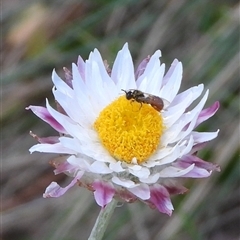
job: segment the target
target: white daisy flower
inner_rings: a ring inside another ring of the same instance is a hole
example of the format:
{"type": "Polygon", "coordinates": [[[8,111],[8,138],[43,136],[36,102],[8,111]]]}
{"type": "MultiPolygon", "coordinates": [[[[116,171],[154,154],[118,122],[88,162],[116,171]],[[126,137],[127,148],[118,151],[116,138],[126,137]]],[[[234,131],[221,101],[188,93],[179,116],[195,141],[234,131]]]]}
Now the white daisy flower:
{"type": "Polygon", "coordinates": [[[215,102],[211,107],[203,109],[208,97],[208,90],[204,91],[203,83],[178,94],[182,78],[182,63],[175,59],[165,75],[165,64],[160,63],[161,51],[156,51],[152,56],[142,60],[135,73],[131,55],[126,43],[118,53],[111,70],[105,62],[97,49],[90,53],[89,59],[84,62],[80,56],[77,63],[72,65],[72,72],[65,68],[65,82],[60,78],[54,70],[52,76],[54,85],[53,94],[57,104],[57,111],[50,106],[46,99],[46,107],[32,106],[26,108],[31,110],[40,118],[52,126],[61,136],[41,138],[31,133],[40,143],[30,148],[30,152],[43,152],[65,154],[66,158],[62,161],[56,160],[52,162],[55,168],[55,174],[64,173],[74,178],[67,187],[62,188],[56,182],[52,182],[45,191],[44,197],[58,197],[62,195],[76,183],[93,191],[96,202],[102,207],[106,206],[113,198],[128,202],[132,202],[138,199],[166,214],[171,215],[173,208],[170,198],[170,194],[181,194],[187,190],[178,183],[178,178],[202,178],[210,176],[213,170],[221,170],[218,166],[198,158],[195,153],[206,145],[205,143],[217,137],[218,132],[198,132],[194,130],[198,125],[215,114],[219,107],[219,103],[215,102]],[[191,107],[193,102],[197,99],[202,95],[196,106],[191,107]]]}

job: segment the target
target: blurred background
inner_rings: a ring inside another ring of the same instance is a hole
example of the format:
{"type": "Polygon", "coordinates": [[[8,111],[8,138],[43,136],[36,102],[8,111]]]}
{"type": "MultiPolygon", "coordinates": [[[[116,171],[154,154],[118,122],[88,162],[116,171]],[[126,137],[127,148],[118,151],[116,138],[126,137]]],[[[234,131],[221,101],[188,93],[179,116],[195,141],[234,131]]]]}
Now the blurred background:
{"type": "Polygon", "coordinates": [[[118,51],[127,41],[136,65],[144,58],[158,49],[162,50],[162,61],[169,67],[175,57],[184,63],[184,75],[181,91],[189,87],[203,83],[211,91],[206,107],[218,99],[222,106],[213,118],[201,125],[199,131],[215,131],[220,128],[219,137],[211,142],[199,155],[203,159],[219,164],[222,172],[214,172],[209,179],[189,180],[184,184],[191,189],[186,195],[177,196],[172,199],[175,209],[173,216],[169,217],[151,209],[142,203],[126,204],[120,205],[115,211],[103,240],[123,240],[127,239],[138,240],[238,240],[240,235],[240,195],[239,138],[239,1],[233,0],[164,0],[160,1],[154,0],[100,0],[96,1],[86,0],[54,0],[50,1],[42,0],[3,0],[1,8],[2,19],[1,46],[1,175],[1,240],[30,240],[34,239],[67,240],[87,239],[100,210],[94,200],[91,192],[76,186],[59,199],[43,199],[42,195],[49,183],[55,181],[64,186],[71,180],[62,174],[54,176],[52,167],[48,163],[55,155],[34,153],[30,156],[28,149],[37,142],[29,134],[30,129],[40,136],[55,135],[54,130],[24,108],[31,104],[44,106],[46,97],[53,102],[51,77],[52,69],[55,67],[60,76],[64,77],[63,67],[70,67],[72,62],[76,62],[79,53],[85,60],[93,48],[98,48],[103,56],[111,66],[118,51]]]}

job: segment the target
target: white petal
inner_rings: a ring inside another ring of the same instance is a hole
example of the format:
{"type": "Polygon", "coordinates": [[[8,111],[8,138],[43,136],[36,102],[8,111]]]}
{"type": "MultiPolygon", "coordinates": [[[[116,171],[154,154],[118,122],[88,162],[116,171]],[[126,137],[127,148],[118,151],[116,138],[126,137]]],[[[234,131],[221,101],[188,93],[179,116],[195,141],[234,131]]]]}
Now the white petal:
{"type": "Polygon", "coordinates": [[[112,173],[112,170],[110,169],[109,168],[105,163],[97,161],[95,161],[92,165],[91,163],[90,170],[91,171],[95,173],[103,174],[107,174],[112,173]]]}
{"type": "Polygon", "coordinates": [[[89,100],[88,96],[92,94],[90,93],[89,93],[88,89],[85,84],[79,73],[77,66],[74,64],[72,64],[73,83],[74,95],[74,101],[76,101],[77,102],[79,107],[78,108],[77,110],[75,109],[73,110],[80,112],[77,114],[81,114],[89,121],[87,122],[91,122],[91,123],[96,119],[97,115],[94,111],[89,111],[92,110],[92,106],[89,100]]]}
{"type": "Polygon", "coordinates": [[[174,145],[174,150],[167,156],[161,159],[159,159],[155,160],[155,164],[159,166],[162,165],[168,164],[173,162],[174,161],[179,157],[180,153],[180,146],[179,148],[178,143],[175,147],[174,145]]]}
{"type": "Polygon", "coordinates": [[[133,170],[135,169],[129,169],[129,172],[135,176],[139,177],[140,178],[147,178],[150,174],[150,173],[149,169],[145,167],[141,167],[141,169],[133,170]]]}
{"type": "Polygon", "coordinates": [[[136,89],[136,84],[135,80],[133,63],[131,55],[128,49],[128,44],[126,43],[123,47],[118,53],[113,65],[111,76],[111,77],[115,83],[118,87],[118,89],[125,89],[123,90],[132,89],[136,89]]]}
{"type": "Polygon", "coordinates": [[[192,170],[194,168],[195,164],[190,165],[188,168],[185,169],[182,169],[175,167],[172,166],[164,168],[161,172],[160,170],[160,178],[176,177],[180,177],[185,174],[186,174],[192,170]]]}
{"type": "Polygon", "coordinates": [[[203,108],[207,100],[208,95],[209,91],[207,90],[205,94],[201,100],[195,108],[189,112],[183,115],[182,119],[187,125],[189,122],[189,126],[180,134],[179,135],[175,140],[182,139],[187,136],[187,135],[191,133],[195,126],[198,118],[198,116],[203,108]]]}
{"type": "Polygon", "coordinates": [[[94,159],[96,159],[101,162],[111,163],[115,163],[116,161],[102,145],[101,143],[91,142],[89,144],[85,144],[82,146],[82,150],[84,154],[94,159]]]}
{"type": "Polygon", "coordinates": [[[94,49],[92,56],[97,63],[99,68],[99,72],[101,76],[103,81],[103,85],[104,91],[110,102],[114,100],[116,97],[118,93],[118,88],[117,90],[116,86],[113,81],[110,77],[106,70],[106,68],[105,66],[102,58],[101,55],[97,49],[94,49]]]}
{"type": "Polygon", "coordinates": [[[163,79],[163,85],[165,85],[169,80],[175,69],[179,62],[177,59],[174,59],[174,60],[171,65],[169,69],[165,75],[163,79]]]}
{"type": "Polygon", "coordinates": [[[181,148],[180,152],[181,152],[179,157],[180,157],[189,153],[191,150],[193,146],[194,142],[193,136],[191,134],[188,141],[187,140],[187,145],[185,145],[182,147],[181,148]]]}
{"type": "Polygon", "coordinates": [[[177,120],[179,121],[166,130],[161,138],[161,143],[163,146],[167,146],[168,144],[173,143],[177,141],[177,138],[182,131],[182,129],[188,124],[183,120],[177,120]]]}
{"type": "Polygon", "coordinates": [[[76,157],[73,155],[71,156],[67,159],[67,162],[73,166],[78,167],[80,170],[89,171],[90,165],[86,160],[87,159],[82,159],[78,157],[76,157]]]}
{"type": "Polygon", "coordinates": [[[84,80],[85,78],[85,63],[81,56],[79,54],[78,58],[77,63],[78,70],[80,74],[82,79],[84,80]]]}
{"type": "Polygon", "coordinates": [[[178,63],[174,69],[172,74],[171,74],[170,78],[167,82],[166,85],[163,86],[160,92],[160,96],[165,99],[169,101],[170,102],[174,99],[176,95],[179,90],[182,78],[182,74],[183,70],[182,68],[182,64],[183,63],[179,62],[178,63]]]}
{"type": "MultiPolygon", "coordinates": [[[[189,135],[192,131],[194,128],[198,118],[198,114],[197,114],[194,116],[194,115],[193,113],[191,117],[188,117],[191,119],[191,120],[189,124],[186,129],[185,129],[182,131],[181,132],[175,139],[175,141],[178,141],[183,139],[189,135]],[[193,118],[192,117],[193,115],[194,117],[193,118]]],[[[168,142],[171,143],[171,142],[172,141],[168,142]]],[[[188,120],[189,122],[189,119],[188,120]]]]}
{"type": "Polygon", "coordinates": [[[70,135],[74,136],[76,132],[78,129],[78,127],[74,121],[67,116],[57,111],[50,106],[48,101],[46,98],[46,105],[47,109],[52,116],[63,126],[70,135]]]}
{"type": "MultiPolygon", "coordinates": [[[[59,91],[55,90],[53,90],[54,97],[64,110],[70,118],[81,125],[88,126],[89,124],[89,117],[86,116],[83,112],[80,105],[78,104],[77,99],[73,98],[71,98],[68,96],[59,91]],[[70,106],[72,107],[69,107],[70,106]]],[[[89,110],[88,111],[89,113],[89,110]]]]}
{"type": "Polygon", "coordinates": [[[81,143],[80,145],[80,142],[75,139],[67,137],[60,137],[59,140],[62,145],[63,146],[76,152],[80,152],[78,151],[82,149],[81,143]]]}
{"type": "MultiPolygon", "coordinates": [[[[149,158],[149,161],[156,160],[156,159],[160,159],[162,161],[167,157],[169,156],[178,155],[180,150],[179,151],[179,147],[178,142],[175,146],[171,147],[166,147],[160,148],[160,150],[158,151],[149,158]]],[[[170,162],[165,162],[168,163],[170,162]]]]}
{"type": "Polygon", "coordinates": [[[152,159],[147,161],[143,163],[142,164],[142,165],[148,168],[152,168],[152,167],[156,166],[156,164],[155,159],[152,159]]]}
{"type": "Polygon", "coordinates": [[[134,164],[126,164],[128,168],[134,170],[132,171],[137,171],[141,170],[142,167],[140,165],[134,164]]]}
{"type": "Polygon", "coordinates": [[[188,107],[189,107],[192,102],[200,96],[203,90],[203,84],[201,84],[196,87],[191,88],[184,92],[177,95],[173,101],[167,109],[167,110],[162,113],[162,114],[164,118],[164,122],[167,128],[169,128],[180,118],[187,108],[188,107]]]}
{"type": "Polygon", "coordinates": [[[122,168],[122,164],[119,160],[118,162],[113,162],[109,164],[109,168],[115,172],[121,172],[126,171],[122,168]]]}
{"type": "Polygon", "coordinates": [[[86,92],[87,89],[86,88],[85,83],[83,79],[78,70],[78,68],[76,64],[72,63],[72,71],[73,79],[72,81],[73,85],[73,89],[75,89],[75,91],[79,94],[86,92]]]}
{"type": "Polygon", "coordinates": [[[63,146],[61,143],[49,144],[43,143],[41,144],[37,144],[33,146],[29,149],[30,153],[32,153],[36,151],[39,152],[52,153],[69,154],[76,154],[76,152],[63,146]]]}
{"type": "Polygon", "coordinates": [[[88,96],[89,100],[91,103],[92,107],[92,111],[94,111],[98,113],[106,106],[110,103],[109,100],[108,96],[106,95],[104,90],[103,87],[103,80],[100,74],[99,68],[97,62],[93,61],[86,61],[86,77],[85,75],[86,81],[86,87],[87,87],[90,94],[88,96]]]}
{"type": "Polygon", "coordinates": [[[195,143],[200,143],[209,141],[217,137],[219,132],[219,130],[215,131],[217,132],[192,132],[192,133],[194,140],[195,143]]]}
{"type": "Polygon", "coordinates": [[[202,84],[197,85],[199,86],[195,86],[191,88],[190,88],[185,91],[178,94],[171,103],[171,106],[173,106],[177,105],[183,101],[185,101],[183,100],[189,96],[189,95],[192,96],[192,101],[193,101],[199,97],[202,93],[204,89],[204,85],[202,84]]]}
{"type": "Polygon", "coordinates": [[[112,182],[116,184],[127,188],[131,188],[136,186],[136,185],[133,181],[125,179],[121,179],[115,176],[112,178],[112,182]]]}
{"type": "Polygon", "coordinates": [[[57,89],[61,92],[69,96],[73,96],[73,92],[72,88],[67,85],[57,74],[54,68],[52,75],[52,80],[57,89]]]}
{"type": "Polygon", "coordinates": [[[163,137],[162,138],[162,143],[163,141],[165,145],[178,141],[184,138],[189,134],[190,134],[193,129],[198,118],[198,116],[202,109],[207,99],[208,95],[208,91],[207,90],[205,94],[203,97],[196,107],[192,110],[188,112],[183,114],[177,122],[165,132],[163,137]],[[183,128],[187,126],[187,129],[183,129],[183,128]]]}
{"type": "Polygon", "coordinates": [[[129,189],[127,190],[131,192],[138,197],[143,200],[146,200],[150,198],[150,190],[148,185],[146,184],[142,184],[135,187],[131,188],[127,188],[129,189]]]}
{"type": "Polygon", "coordinates": [[[136,83],[138,87],[138,89],[144,92],[150,93],[153,95],[158,95],[159,93],[162,82],[163,75],[164,75],[165,66],[164,64],[160,66],[160,62],[159,57],[160,59],[161,54],[160,50],[157,50],[151,57],[148,63],[144,72],[139,78],[136,83]]]}
{"type": "Polygon", "coordinates": [[[144,183],[151,184],[156,183],[158,180],[160,176],[160,174],[158,173],[151,175],[146,178],[140,178],[139,180],[144,183]]]}

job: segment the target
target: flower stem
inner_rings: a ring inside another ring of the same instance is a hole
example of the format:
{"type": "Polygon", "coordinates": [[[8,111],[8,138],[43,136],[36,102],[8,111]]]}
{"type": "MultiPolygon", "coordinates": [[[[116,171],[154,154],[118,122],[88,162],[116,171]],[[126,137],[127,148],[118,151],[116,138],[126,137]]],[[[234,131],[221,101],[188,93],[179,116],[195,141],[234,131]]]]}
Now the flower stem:
{"type": "Polygon", "coordinates": [[[88,239],[89,240],[101,240],[104,234],[110,219],[112,215],[117,204],[117,201],[113,198],[111,202],[108,204],[107,204],[105,208],[101,209],[101,210],[96,221],[94,226],[88,239]]]}

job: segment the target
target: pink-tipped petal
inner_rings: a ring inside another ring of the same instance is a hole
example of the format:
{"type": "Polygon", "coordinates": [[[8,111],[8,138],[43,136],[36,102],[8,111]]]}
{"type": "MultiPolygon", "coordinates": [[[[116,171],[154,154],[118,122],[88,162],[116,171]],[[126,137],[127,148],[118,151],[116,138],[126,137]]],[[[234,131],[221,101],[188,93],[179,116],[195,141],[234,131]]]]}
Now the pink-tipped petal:
{"type": "Polygon", "coordinates": [[[186,193],[188,190],[188,189],[181,185],[177,185],[176,182],[174,186],[174,184],[165,186],[165,187],[171,196],[172,195],[177,195],[186,193]]]}
{"type": "Polygon", "coordinates": [[[184,164],[184,167],[189,166],[193,164],[197,167],[200,168],[205,169],[209,171],[220,171],[220,169],[219,165],[211,163],[212,162],[207,162],[199,158],[195,155],[186,155],[184,156],[175,163],[177,163],[182,165],[183,166],[184,164]]]}
{"type": "Polygon", "coordinates": [[[69,86],[72,88],[73,88],[72,84],[73,76],[71,71],[65,67],[63,68],[65,75],[65,81],[68,85],[69,86]]]}
{"type": "Polygon", "coordinates": [[[37,116],[41,119],[46,122],[56,130],[61,133],[67,133],[63,126],[58,122],[54,119],[47,109],[47,108],[39,106],[34,106],[30,105],[29,107],[26,107],[26,110],[30,110],[37,116]]]}
{"type": "Polygon", "coordinates": [[[73,187],[81,177],[84,174],[82,173],[78,173],[78,175],[72,180],[70,184],[63,188],[59,186],[56,182],[52,182],[46,189],[44,194],[43,195],[44,198],[48,198],[52,197],[54,198],[59,197],[66,193],[69,189],[73,187]]]}
{"type": "Polygon", "coordinates": [[[189,172],[193,170],[194,166],[194,164],[186,166],[176,165],[178,164],[173,163],[172,166],[166,167],[160,172],[160,177],[164,178],[175,177],[181,177],[189,172]]]}
{"type": "Polygon", "coordinates": [[[213,105],[208,108],[202,110],[199,115],[195,126],[196,127],[200,124],[205,121],[211,117],[216,113],[220,106],[220,104],[217,100],[213,105]]]}
{"type": "Polygon", "coordinates": [[[136,72],[135,71],[135,76],[136,80],[143,74],[150,59],[150,56],[149,56],[144,59],[142,61],[138,66],[136,72]]]}
{"type": "Polygon", "coordinates": [[[70,172],[74,172],[75,170],[79,170],[74,166],[73,166],[66,161],[65,161],[61,163],[59,163],[56,167],[55,165],[56,169],[55,168],[54,172],[56,175],[62,173],[70,172]]]}
{"type": "Polygon", "coordinates": [[[193,169],[185,174],[180,177],[199,178],[204,178],[209,177],[214,170],[216,171],[220,171],[220,169],[218,165],[203,161],[203,160],[193,155],[186,155],[181,159],[177,160],[173,165],[176,167],[181,168],[187,168],[190,166],[194,165],[193,169]]]}
{"type": "Polygon", "coordinates": [[[212,172],[213,171],[207,171],[206,169],[200,168],[195,166],[193,169],[194,170],[192,170],[186,174],[181,177],[186,178],[205,178],[210,176],[212,172]]]}
{"type": "Polygon", "coordinates": [[[151,192],[151,196],[149,200],[149,202],[153,204],[159,211],[168,215],[171,216],[173,209],[174,209],[172,204],[171,201],[169,194],[166,188],[161,185],[157,184],[155,184],[150,190],[151,192]]]}
{"type": "Polygon", "coordinates": [[[115,193],[115,190],[113,184],[108,183],[97,180],[95,181],[94,181],[92,186],[95,191],[94,192],[94,196],[97,203],[97,204],[103,208],[109,203],[111,202],[115,193]]]}

